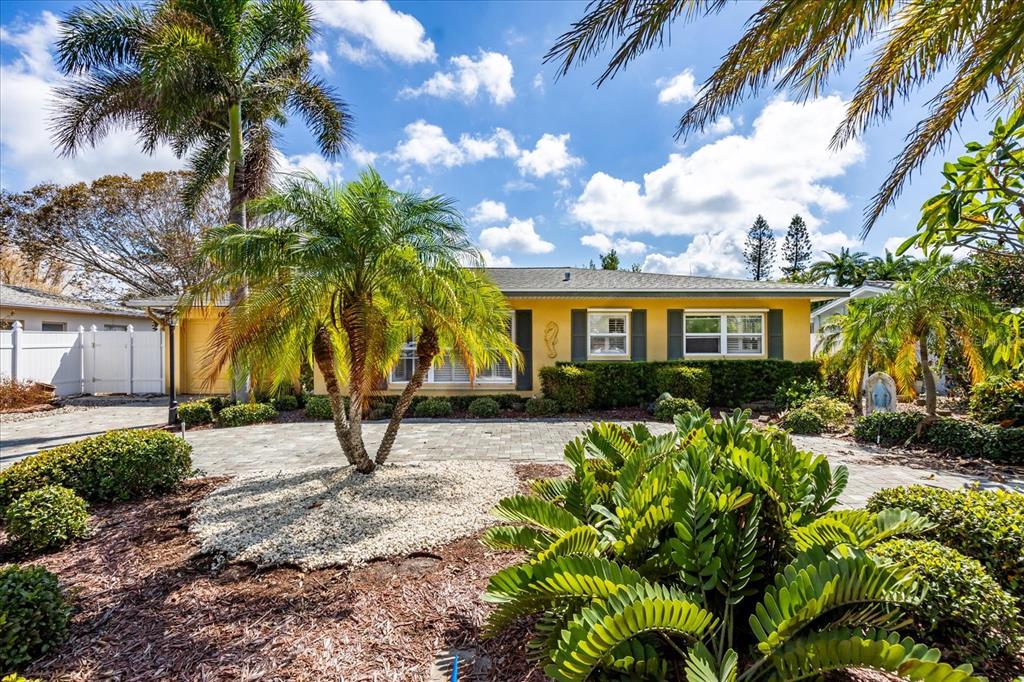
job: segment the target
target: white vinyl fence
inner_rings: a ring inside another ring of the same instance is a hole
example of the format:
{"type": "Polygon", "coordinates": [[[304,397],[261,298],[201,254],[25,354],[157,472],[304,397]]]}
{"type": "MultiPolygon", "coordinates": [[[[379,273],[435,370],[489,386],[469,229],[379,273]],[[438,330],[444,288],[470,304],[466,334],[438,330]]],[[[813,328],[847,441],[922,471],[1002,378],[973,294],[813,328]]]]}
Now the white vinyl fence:
{"type": "Polygon", "coordinates": [[[164,393],[163,356],[163,335],[161,331],[134,331],[130,325],[127,331],[98,331],[94,325],[87,331],[81,326],[77,332],[42,332],[21,330],[21,324],[15,321],[13,330],[0,332],[0,374],[22,381],[35,381],[52,384],[59,396],[102,393],[164,393]]]}

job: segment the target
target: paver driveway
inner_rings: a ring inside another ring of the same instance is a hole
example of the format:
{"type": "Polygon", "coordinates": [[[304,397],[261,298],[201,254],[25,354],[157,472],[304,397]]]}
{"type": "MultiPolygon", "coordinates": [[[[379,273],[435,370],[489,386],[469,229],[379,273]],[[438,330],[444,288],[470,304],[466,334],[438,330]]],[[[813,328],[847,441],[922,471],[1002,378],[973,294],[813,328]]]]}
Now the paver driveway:
{"type": "MultiPolygon", "coordinates": [[[[561,463],[563,445],[586,429],[588,421],[475,421],[407,420],[401,427],[390,461],[395,463],[431,460],[493,460],[561,463]]],[[[186,437],[194,445],[193,459],[195,466],[209,474],[243,474],[261,472],[291,471],[343,464],[344,460],[330,423],[322,422],[260,425],[229,429],[211,429],[189,432],[186,437]]],[[[998,482],[973,476],[887,462],[887,451],[830,438],[797,436],[793,438],[799,447],[824,454],[835,464],[846,464],[850,469],[850,483],[842,499],[845,504],[862,505],[874,491],[886,487],[919,483],[957,489],[976,482],[988,487],[1003,486],[1024,491],[1024,475],[998,482]]],[[[376,449],[386,425],[376,422],[365,424],[365,439],[371,452],[376,449]]],[[[671,428],[669,424],[652,423],[648,425],[654,433],[663,433],[671,428]]]]}

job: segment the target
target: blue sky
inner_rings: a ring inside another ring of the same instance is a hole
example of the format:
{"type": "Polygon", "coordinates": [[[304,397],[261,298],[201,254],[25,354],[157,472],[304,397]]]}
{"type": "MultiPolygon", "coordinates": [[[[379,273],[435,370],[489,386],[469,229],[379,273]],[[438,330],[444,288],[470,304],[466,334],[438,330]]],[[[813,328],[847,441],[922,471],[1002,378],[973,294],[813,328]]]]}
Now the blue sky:
{"type": "MultiPolygon", "coordinates": [[[[583,265],[614,245],[624,264],[639,262],[649,271],[746,277],[740,255],[745,232],[758,213],[764,214],[780,239],[793,212],[805,216],[818,252],[848,246],[875,254],[913,232],[920,203],[939,189],[942,158],[959,153],[962,141],[983,138],[988,121],[965,120],[950,150],[933,157],[863,243],[858,241],[861,213],[889,170],[889,160],[901,149],[904,137],[923,115],[929,91],[898,107],[892,119],[834,154],[827,144],[865,64],[862,53],[819,99],[800,103],[777,91],[744,102],[707,132],[680,143],[672,139],[676,121],[725,51],[740,34],[753,3],[735,5],[713,17],[673,29],[671,44],[644,56],[599,90],[592,84],[604,64],[599,59],[559,80],[541,58],[560,33],[584,12],[583,2],[485,2],[321,3],[318,10],[322,23],[314,67],[353,109],[355,146],[333,162],[320,157],[312,137],[296,122],[282,130],[281,172],[301,167],[338,180],[352,178],[368,162],[400,189],[444,193],[457,199],[472,235],[493,265],[583,265]]],[[[52,87],[61,81],[49,57],[61,15],[79,2],[3,1],[0,5],[0,181],[6,190],[19,190],[41,181],[76,182],[107,174],[179,167],[182,163],[164,148],[149,158],[138,151],[130,131],[114,131],[101,144],[71,160],[56,158],[46,130],[52,87]]]]}

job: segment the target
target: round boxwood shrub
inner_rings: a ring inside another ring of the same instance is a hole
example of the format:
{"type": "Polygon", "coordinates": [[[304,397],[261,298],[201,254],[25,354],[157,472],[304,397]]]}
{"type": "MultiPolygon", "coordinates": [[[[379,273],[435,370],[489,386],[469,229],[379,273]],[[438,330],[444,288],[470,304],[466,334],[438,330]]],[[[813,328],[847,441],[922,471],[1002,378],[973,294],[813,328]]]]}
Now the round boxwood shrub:
{"type": "Polygon", "coordinates": [[[62,592],[56,575],[40,566],[22,566],[12,565],[0,569],[0,670],[6,671],[18,669],[51,649],[62,641],[67,633],[71,613],[71,609],[62,592]]]}
{"type": "Polygon", "coordinates": [[[191,445],[183,439],[163,430],[140,429],[114,431],[47,450],[24,459],[0,471],[0,509],[4,509],[23,493],[48,485],[61,485],[71,489],[90,503],[132,499],[173,489],[192,472],[191,445]]]}
{"type": "Polygon", "coordinates": [[[806,408],[797,408],[786,413],[782,420],[782,426],[786,429],[795,434],[814,435],[822,433],[826,427],[826,421],[816,412],[806,408]]]}
{"type": "Polygon", "coordinates": [[[831,430],[841,430],[853,416],[853,408],[847,403],[838,399],[821,395],[806,399],[800,404],[800,408],[812,411],[822,418],[826,429],[831,430]]]}
{"type": "Polygon", "coordinates": [[[422,418],[440,418],[452,416],[453,411],[452,405],[449,400],[442,398],[429,398],[417,404],[414,411],[414,416],[422,418]]]}
{"type": "Polygon", "coordinates": [[[983,423],[992,423],[1010,427],[1024,427],[1024,378],[997,377],[972,386],[969,404],[969,413],[971,417],[983,423]]]}
{"type": "Polygon", "coordinates": [[[329,399],[327,396],[319,395],[312,395],[307,398],[305,408],[305,412],[306,416],[312,419],[323,420],[332,420],[333,416],[329,399]]]}
{"type": "Polygon", "coordinates": [[[655,406],[653,415],[656,420],[666,422],[673,422],[675,415],[691,412],[700,412],[702,408],[693,400],[688,398],[670,397],[660,398],[655,406]]]}
{"type": "Polygon", "coordinates": [[[1014,654],[1024,643],[1020,614],[1011,595],[1001,588],[978,561],[937,542],[928,540],[893,539],[873,547],[871,553],[909,568],[928,586],[922,603],[911,610],[919,641],[939,642],[954,653],[954,659],[980,664],[999,654],[1014,654]]]}
{"type": "Polygon", "coordinates": [[[270,421],[277,417],[278,413],[271,405],[264,403],[244,403],[225,408],[218,414],[218,424],[223,427],[234,427],[270,421]]]}
{"type": "Polygon", "coordinates": [[[593,372],[570,365],[559,365],[540,368],[540,376],[543,396],[555,400],[563,411],[575,413],[583,412],[590,408],[593,403],[595,386],[595,377],[593,372]]]}
{"type": "Polygon", "coordinates": [[[17,549],[28,552],[40,552],[59,548],[78,538],[88,535],[88,514],[86,502],[71,489],[57,485],[48,485],[41,488],[27,492],[16,499],[6,510],[5,517],[7,534],[17,549]]]}
{"type": "Polygon", "coordinates": [[[187,426],[191,426],[212,423],[214,420],[214,410],[212,404],[207,400],[197,400],[179,404],[177,411],[178,419],[187,426]]]}
{"type": "Polygon", "coordinates": [[[275,397],[269,402],[277,411],[291,411],[299,408],[299,400],[295,395],[289,394],[286,394],[275,397]]]}
{"type": "Polygon", "coordinates": [[[557,401],[549,398],[541,397],[535,397],[526,401],[525,406],[525,410],[528,416],[535,417],[548,417],[557,415],[560,411],[560,406],[557,401]]]}
{"type": "Polygon", "coordinates": [[[655,373],[655,384],[657,393],[668,393],[677,398],[691,399],[699,405],[706,405],[710,390],[712,378],[709,370],[700,367],[680,366],[665,366],[657,369],[655,373]]]}
{"type": "Polygon", "coordinates": [[[472,401],[468,407],[468,411],[471,416],[482,418],[493,418],[498,416],[500,412],[500,407],[497,401],[492,398],[486,397],[480,397],[472,401]]]}

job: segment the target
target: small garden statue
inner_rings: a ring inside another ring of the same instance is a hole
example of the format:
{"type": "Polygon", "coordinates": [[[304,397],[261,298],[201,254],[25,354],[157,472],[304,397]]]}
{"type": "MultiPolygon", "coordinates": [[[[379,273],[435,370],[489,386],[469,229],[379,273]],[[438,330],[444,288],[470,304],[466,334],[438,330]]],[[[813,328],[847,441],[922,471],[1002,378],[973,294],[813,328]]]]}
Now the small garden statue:
{"type": "Polygon", "coordinates": [[[897,404],[897,395],[895,383],[887,373],[877,372],[868,377],[865,386],[866,403],[865,414],[870,414],[874,412],[888,412],[895,411],[897,404]]]}

